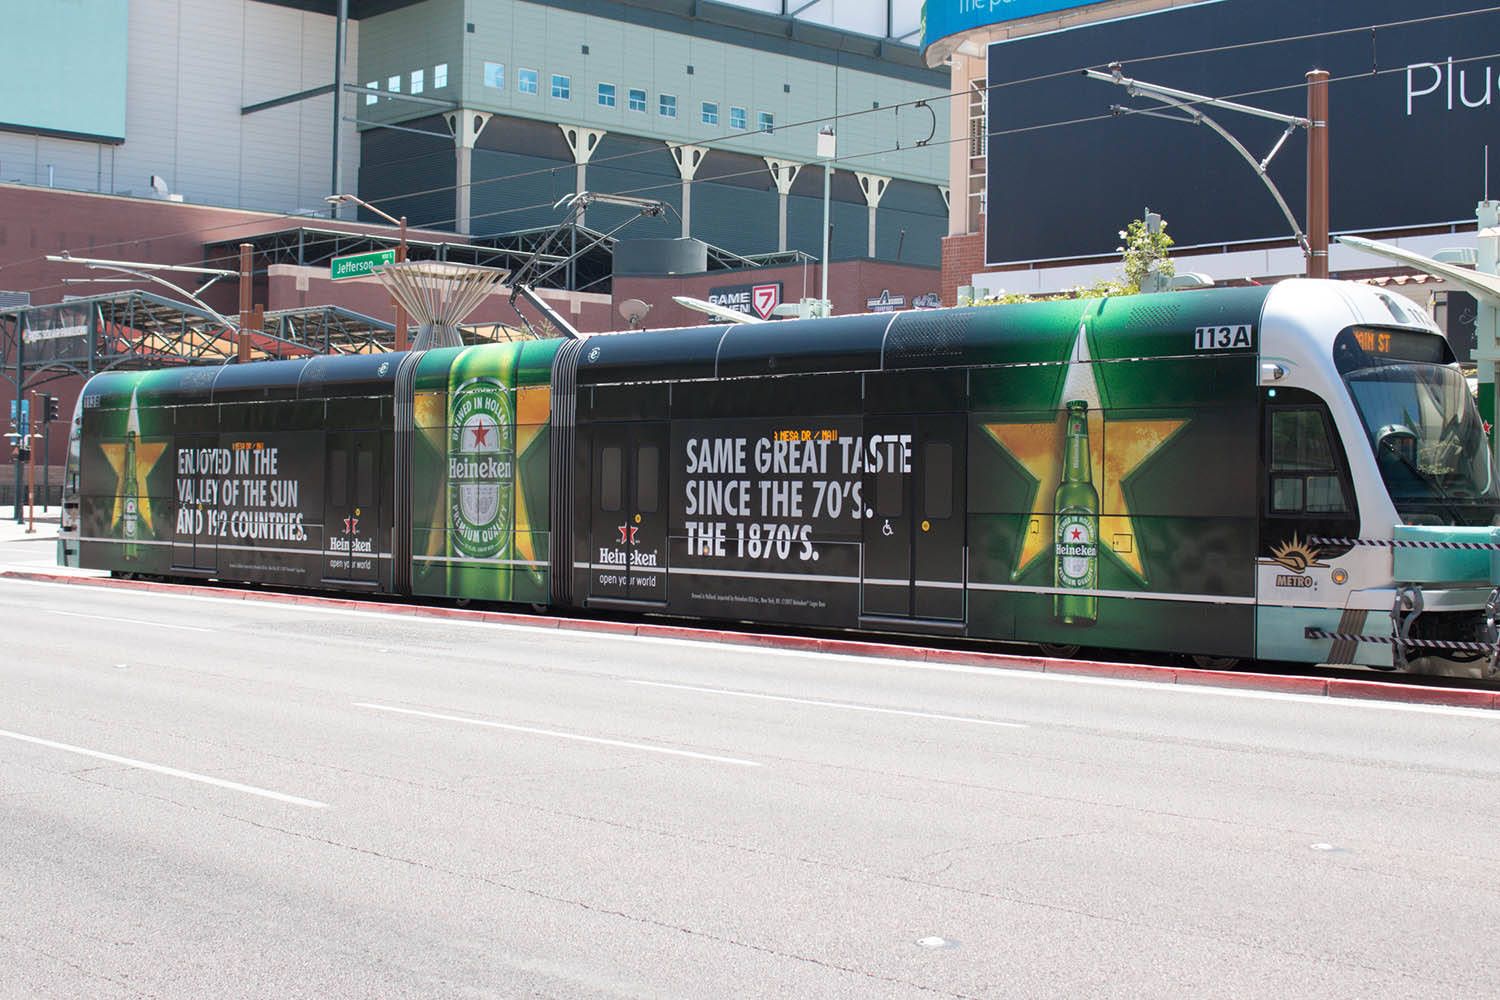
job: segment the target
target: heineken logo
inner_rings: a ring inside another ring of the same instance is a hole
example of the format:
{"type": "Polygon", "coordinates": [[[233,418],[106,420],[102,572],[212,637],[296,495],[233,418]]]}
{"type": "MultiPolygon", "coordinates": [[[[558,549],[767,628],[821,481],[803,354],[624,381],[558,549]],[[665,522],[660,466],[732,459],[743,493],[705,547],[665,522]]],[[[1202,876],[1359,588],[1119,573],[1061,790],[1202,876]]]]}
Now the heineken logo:
{"type": "Polygon", "coordinates": [[[1076,513],[1065,511],[1059,514],[1057,540],[1055,544],[1059,586],[1089,588],[1094,586],[1097,564],[1096,558],[1097,550],[1093,529],[1091,512],[1076,513]]]}
{"type": "Polygon", "coordinates": [[[477,378],[461,384],[450,396],[448,466],[449,526],[454,547],[466,557],[488,558],[508,553],[512,520],[514,424],[508,391],[497,379],[477,378]]]}
{"type": "Polygon", "coordinates": [[[512,478],[512,463],[507,459],[503,460],[492,457],[472,458],[449,456],[449,480],[508,480],[512,478]]]}

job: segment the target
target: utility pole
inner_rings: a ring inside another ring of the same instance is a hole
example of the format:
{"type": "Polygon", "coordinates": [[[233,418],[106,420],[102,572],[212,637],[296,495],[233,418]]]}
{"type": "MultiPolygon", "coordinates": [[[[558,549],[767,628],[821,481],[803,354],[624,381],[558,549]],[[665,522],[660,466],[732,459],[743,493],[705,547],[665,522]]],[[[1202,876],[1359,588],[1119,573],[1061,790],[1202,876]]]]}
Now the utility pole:
{"type": "Polygon", "coordinates": [[[1307,72],[1308,98],[1307,195],[1307,235],[1308,239],[1307,274],[1309,278],[1329,278],[1329,216],[1328,80],[1330,74],[1322,69],[1307,72]]]}
{"type": "MultiPolygon", "coordinates": [[[[36,461],[37,449],[32,446],[33,441],[27,441],[30,452],[28,492],[28,521],[27,534],[35,534],[35,497],[36,461]]],[[[32,392],[37,402],[41,404],[40,393],[32,392]]],[[[34,433],[29,436],[33,439],[40,436],[34,433]]]]}
{"type": "Polygon", "coordinates": [[[248,363],[251,359],[249,332],[252,308],[252,261],[253,243],[240,243],[239,304],[239,328],[237,360],[241,363],[248,363]]]}
{"type": "MultiPolygon", "coordinates": [[[[1152,261],[1150,271],[1140,291],[1159,292],[1167,291],[1169,287],[1169,279],[1161,272],[1160,261],[1152,261]]],[[[1147,206],[1143,211],[1142,219],[1148,236],[1154,236],[1162,232],[1162,218],[1160,214],[1151,211],[1147,206]]]]}
{"type": "MultiPolygon", "coordinates": [[[[336,8],[334,85],[333,102],[333,127],[331,153],[331,175],[330,193],[338,193],[341,189],[341,151],[342,107],[344,88],[345,39],[348,11],[348,0],[338,0],[336,8]]],[[[338,218],[338,203],[332,203],[330,213],[332,218],[338,218]]]]}
{"type": "Polygon", "coordinates": [[[23,483],[23,470],[20,458],[20,450],[26,447],[25,435],[28,429],[27,410],[24,394],[24,358],[26,338],[26,313],[22,312],[17,326],[15,379],[14,383],[16,391],[12,405],[16,408],[13,418],[16,450],[14,486],[14,518],[17,523],[21,523],[23,519],[23,511],[21,494],[23,483]]]}

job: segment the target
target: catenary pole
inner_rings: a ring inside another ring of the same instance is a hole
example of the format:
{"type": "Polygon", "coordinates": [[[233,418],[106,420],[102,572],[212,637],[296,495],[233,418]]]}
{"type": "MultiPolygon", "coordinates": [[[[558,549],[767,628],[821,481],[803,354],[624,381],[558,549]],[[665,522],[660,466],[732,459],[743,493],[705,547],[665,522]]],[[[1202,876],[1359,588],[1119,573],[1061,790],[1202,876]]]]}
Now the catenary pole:
{"type": "Polygon", "coordinates": [[[1311,70],[1306,75],[1308,86],[1308,117],[1310,124],[1308,131],[1307,194],[1307,233],[1309,248],[1307,259],[1307,276],[1311,278],[1327,278],[1329,274],[1329,237],[1330,215],[1329,192],[1328,89],[1329,72],[1322,70],[1311,70]]]}

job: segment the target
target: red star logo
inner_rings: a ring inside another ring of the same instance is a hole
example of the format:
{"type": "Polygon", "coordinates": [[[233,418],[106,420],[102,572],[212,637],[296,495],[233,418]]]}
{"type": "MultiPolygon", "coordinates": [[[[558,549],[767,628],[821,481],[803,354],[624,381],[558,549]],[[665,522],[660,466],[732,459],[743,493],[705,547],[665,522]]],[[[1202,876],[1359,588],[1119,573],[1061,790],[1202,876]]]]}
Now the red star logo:
{"type": "Polygon", "coordinates": [[[358,517],[350,517],[343,520],[345,534],[353,534],[357,531],[358,517]]]}
{"type": "Polygon", "coordinates": [[[476,448],[488,443],[489,429],[481,419],[472,430],[474,437],[473,443],[476,448]]]}
{"type": "Polygon", "coordinates": [[[620,533],[620,538],[619,543],[623,545],[628,543],[635,544],[638,527],[633,525],[619,525],[618,529],[620,533]]]}
{"type": "Polygon", "coordinates": [[[1072,537],[1075,541],[1081,537],[1081,531],[1075,527],[1072,531],[1072,537]]]}

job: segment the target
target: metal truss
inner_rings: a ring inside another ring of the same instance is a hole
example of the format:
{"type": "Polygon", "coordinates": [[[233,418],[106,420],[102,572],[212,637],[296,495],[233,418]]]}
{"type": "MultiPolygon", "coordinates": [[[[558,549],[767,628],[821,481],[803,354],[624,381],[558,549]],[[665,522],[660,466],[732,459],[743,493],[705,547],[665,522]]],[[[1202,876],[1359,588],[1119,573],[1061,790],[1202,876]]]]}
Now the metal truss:
{"type": "MultiPolygon", "coordinates": [[[[604,293],[611,292],[614,254],[618,241],[613,235],[570,223],[497,235],[472,237],[468,243],[407,239],[407,260],[466,264],[510,270],[515,275],[529,260],[540,277],[533,287],[604,293]]],[[[269,264],[287,264],[306,267],[327,267],[335,257],[396,248],[400,240],[393,230],[390,235],[301,227],[205,244],[204,259],[209,266],[238,267],[240,243],[250,243],[259,275],[269,264]]],[[[708,271],[806,264],[817,260],[799,250],[742,255],[708,244],[708,271]]]]}

